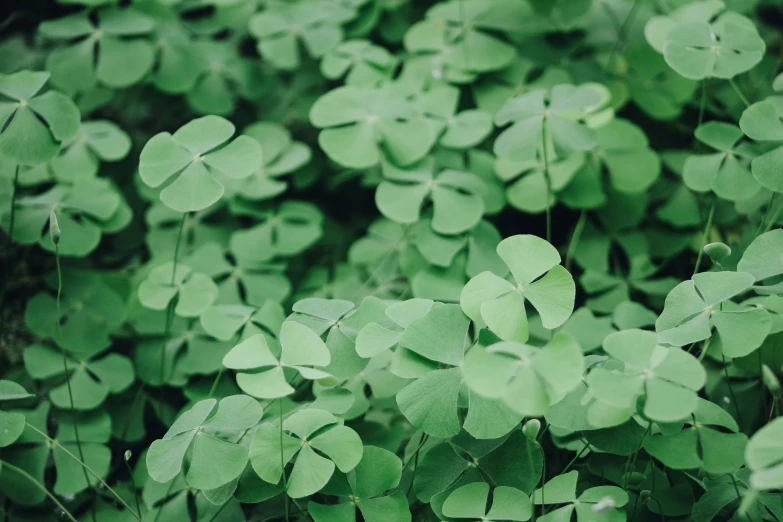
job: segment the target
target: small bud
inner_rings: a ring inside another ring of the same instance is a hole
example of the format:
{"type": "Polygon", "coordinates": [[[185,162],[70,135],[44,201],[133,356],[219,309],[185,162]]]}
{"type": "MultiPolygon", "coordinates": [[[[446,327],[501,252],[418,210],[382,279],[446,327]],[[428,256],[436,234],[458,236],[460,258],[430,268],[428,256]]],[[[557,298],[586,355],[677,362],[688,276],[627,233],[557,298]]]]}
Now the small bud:
{"type": "Polygon", "coordinates": [[[731,254],[731,249],[725,244],[721,242],[714,242],[704,246],[704,251],[710,258],[713,262],[717,264],[723,259],[731,254]]]}
{"type": "Polygon", "coordinates": [[[766,386],[773,395],[776,396],[781,394],[781,386],[779,380],[775,374],[766,364],[762,364],[762,375],[763,381],[766,386]]]}
{"type": "Polygon", "coordinates": [[[597,513],[602,513],[607,511],[616,507],[615,499],[609,496],[605,496],[599,500],[595,505],[594,503],[592,510],[597,513]]]}
{"type": "Polygon", "coordinates": [[[639,499],[644,503],[646,503],[651,497],[651,492],[648,490],[642,490],[639,495],[639,499]]]}
{"type": "Polygon", "coordinates": [[[49,219],[49,233],[52,240],[55,245],[59,244],[61,232],[60,229],[56,214],[54,210],[50,210],[49,219]]]}
{"type": "Polygon", "coordinates": [[[638,472],[631,472],[626,475],[626,480],[628,484],[633,485],[637,485],[643,483],[647,476],[642,473],[638,472]]]}
{"type": "Polygon", "coordinates": [[[535,441],[537,437],[541,427],[541,422],[537,419],[531,419],[523,425],[522,432],[531,440],[535,441]]]}
{"type": "Polygon", "coordinates": [[[132,455],[132,451],[128,449],[128,450],[125,451],[124,456],[125,461],[127,462],[131,459],[132,455]]]}

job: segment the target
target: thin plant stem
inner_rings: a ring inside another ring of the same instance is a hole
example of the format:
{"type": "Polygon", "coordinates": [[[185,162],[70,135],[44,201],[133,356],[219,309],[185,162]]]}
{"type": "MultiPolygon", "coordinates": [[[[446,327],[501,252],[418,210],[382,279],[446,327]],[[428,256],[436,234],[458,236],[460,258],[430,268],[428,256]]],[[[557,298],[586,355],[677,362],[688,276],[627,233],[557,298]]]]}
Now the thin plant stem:
{"type": "MultiPolygon", "coordinates": [[[[158,502],[167,500],[176,481],[176,478],[170,480],[170,482],[166,492],[165,496],[161,498],[158,502]]],[[[160,505],[154,517],[153,522],[158,522],[159,516],[163,509],[163,505],[160,505]]]]}
{"type": "Polygon", "coordinates": [[[767,217],[772,207],[773,202],[777,193],[773,191],[770,197],[769,202],[761,219],[759,225],[757,229],[754,238],[760,235],[762,231],[767,217]]]}
{"type": "Polygon", "coordinates": [[[459,8],[460,24],[462,24],[463,29],[462,38],[463,50],[465,61],[466,69],[470,69],[470,61],[468,55],[468,50],[469,48],[467,44],[466,33],[466,27],[464,9],[464,0],[459,0],[459,8]]]}
{"type": "Polygon", "coordinates": [[[603,74],[606,75],[613,62],[616,55],[625,39],[625,34],[629,25],[632,22],[641,3],[639,0],[635,0],[618,30],[618,34],[612,49],[603,70],[603,74]]]}
{"type": "Polygon", "coordinates": [[[114,489],[102,478],[84,462],[56,440],[52,438],[44,432],[26,421],[25,425],[46,439],[51,444],[59,448],[70,457],[77,462],[100,482],[135,518],[141,522],[141,518],[137,515],[122,497],[118,495],[114,489]]]}
{"type": "Polygon", "coordinates": [[[41,483],[32,476],[22,469],[15,466],[5,461],[1,460],[0,461],[2,468],[12,471],[20,475],[36,486],[40,490],[52,501],[71,522],[78,522],[74,517],[52,493],[41,483]]]}
{"type": "MultiPolygon", "coordinates": [[[[167,307],[163,338],[160,352],[159,365],[159,378],[161,390],[161,400],[163,397],[163,391],[165,383],[165,354],[170,332],[174,303],[173,298],[167,307]]],[[[175,245],[171,281],[171,286],[175,286],[177,265],[178,261],[179,249],[187,213],[183,213],[179,226],[175,245]]]]}
{"type": "Polygon", "coordinates": [[[211,387],[207,398],[209,399],[213,397],[215,392],[216,391],[221,378],[224,371],[224,367],[221,366],[215,378],[211,387]]]}
{"type": "Polygon", "coordinates": [[[739,407],[728,373],[728,365],[726,364],[725,355],[722,354],[724,377],[726,380],[727,387],[728,387],[731,400],[733,402],[737,417],[737,422],[741,430],[741,416],[739,407]]]}
{"type": "Polygon", "coordinates": [[[544,174],[546,185],[546,237],[547,241],[551,243],[551,209],[550,200],[552,196],[552,189],[549,169],[549,165],[546,134],[547,136],[547,119],[545,116],[542,120],[542,143],[544,166],[544,174]]]}
{"type": "MultiPolygon", "coordinates": [[[[59,237],[54,240],[56,267],[58,281],[56,299],[56,315],[55,319],[58,338],[62,339],[60,315],[62,286],[62,275],[59,251],[59,237]]],[[[66,378],[66,386],[68,393],[71,413],[75,411],[71,381],[69,373],[68,362],[66,351],[59,343],[55,343],[60,349],[62,355],[63,367],[63,371],[66,378]]],[[[74,419],[73,425],[74,436],[78,452],[80,458],[84,463],[85,459],[79,433],[78,422],[74,419]]],[[[88,489],[92,487],[90,479],[86,469],[82,468],[88,489]]],[[[96,521],[94,502],[91,511],[92,521],[96,521]]]]}
{"type": "Polygon", "coordinates": [[[697,128],[702,124],[704,117],[706,106],[706,78],[702,82],[701,97],[698,117],[697,128]]]}
{"type": "Polygon", "coordinates": [[[133,490],[136,509],[139,517],[141,517],[141,512],[138,492],[133,471],[127,459],[123,457],[123,460],[128,471],[131,484],[133,490]]]}
{"type": "Polygon", "coordinates": [[[423,434],[422,438],[413,454],[403,463],[402,469],[406,469],[407,467],[424,445],[428,439],[429,435],[425,434],[423,434]]]}
{"type": "Polygon", "coordinates": [[[783,210],[783,202],[777,207],[777,208],[771,219],[767,223],[767,224],[764,228],[764,232],[769,231],[776,223],[780,215],[783,210]]]}
{"type": "Polygon", "coordinates": [[[121,440],[125,440],[127,435],[128,430],[130,426],[130,423],[134,413],[136,410],[138,402],[144,389],[144,384],[142,383],[137,390],[135,394],[123,426],[121,440]]]}
{"type": "Polygon", "coordinates": [[[698,253],[697,260],[694,269],[693,275],[697,274],[699,270],[701,260],[703,256],[704,247],[707,243],[708,238],[711,227],[715,209],[715,200],[713,200],[710,209],[708,216],[707,222],[704,230],[703,237],[698,253]]]}
{"type": "Polygon", "coordinates": [[[374,280],[377,275],[378,271],[384,266],[386,262],[389,258],[396,250],[399,245],[406,236],[407,232],[406,230],[394,244],[387,252],[379,263],[373,270],[357,291],[355,293],[351,300],[351,301],[355,301],[370,282],[374,280]]]}
{"type": "Polygon", "coordinates": [[[285,510],[285,518],[286,522],[289,522],[290,518],[289,509],[289,497],[287,491],[287,481],[285,473],[285,465],[283,449],[283,409],[282,398],[278,399],[279,409],[279,424],[280,459],[282,475],[285,510]]]}
{"type": "Polygon", "coordinates": [[[732,78],[731,77],[728,81],[730,85],[738,97],[744,104],[748,108],[751,104],[732,78]]]}
{"type": "Polygon", "coordinates": [[[567,250],[566,257],[565,268],[570,271],[571,264],[578,244],[586,222],[587,213],[584,208],[580,213],[577,223],[575,227],[567,250]]]}
{"type": "Polygon", "coordinates": [[[413,466],[412,475],[410,483],[406,492],[406,496],[410,495],[412,489],[418,466],[418,462],[420,451],[428,439],[429,435],[424,433],[421,440],[414,453],[405,463],[402,469],[405,469],[412,459],[413,461],[413,466]]]}
{"type": "Polygon", "coordinates": [[[644,441],[647,436],[651,430],[652,424],[650,423],[647,427],[643,436],[636,450],[633,454],[630,460],[630,465],[626,471],[626,475],[624,481],[623,489],[628,489],[628,482],[630,475],[633,471],[636,465],[638,454],[642,447],[644,441]]]}
{"type": "MultiPolygon", "coordinates": [[[[19,165],[16,165],[12,188],[11,204],[8,233],[5,256],[5,268],[2,280],[2,289],[0,292],[0,306],[5,299],[6,292],[11,278],[11,268],[12,258],[11,251],[13,244],[13,234],[15,222],[16,206],[16,201],[18,189],[19,165]]],[[[0,339],[3,339],[4,326],[7,321],[0,321],[0,339]]]]}
{"type": "Polygon", "coordinates": [[[565,474],[578,459],[583,456],[583,455],[589,448],[589,444],[585,442],[585,445],[574,457],[568,464],[561,473],[561,474],[565,474]]]}
{"type": "Polygon", "coordinates": [[[546,477],[546,457],[542,461],[542,467],[541,490],[541,512],[542,516],[546,515],[545,491],[546,477]]]}

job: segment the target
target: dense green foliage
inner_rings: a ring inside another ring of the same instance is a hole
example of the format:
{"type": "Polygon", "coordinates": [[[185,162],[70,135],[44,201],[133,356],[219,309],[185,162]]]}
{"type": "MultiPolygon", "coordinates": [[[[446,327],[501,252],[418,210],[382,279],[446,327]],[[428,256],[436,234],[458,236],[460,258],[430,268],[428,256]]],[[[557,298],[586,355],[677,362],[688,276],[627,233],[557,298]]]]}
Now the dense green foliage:
{"type": "Polygon", "coordinates": [[[783,195],[783,10],[777,0],[45,0],[8,3],[14,11],[0,26],[0,232],[3,263],[0,291],[0,522],[67,520],[85,522],[349,522],[476,521],[603,522],[690,521],[783,522],[783,195]]]}

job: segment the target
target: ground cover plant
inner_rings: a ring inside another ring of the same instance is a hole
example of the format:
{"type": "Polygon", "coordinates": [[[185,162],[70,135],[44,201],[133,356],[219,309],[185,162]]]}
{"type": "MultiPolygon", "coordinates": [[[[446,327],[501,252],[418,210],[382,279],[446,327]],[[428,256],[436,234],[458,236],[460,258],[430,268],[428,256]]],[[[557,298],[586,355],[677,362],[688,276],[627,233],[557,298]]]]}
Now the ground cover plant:
{"type": "Polygon", "coordinates": [[[778,0],[44,0],[6,3],[0,31],[0,522],[418,522],[431,521],[648,522],[783,522],[783,58],[783,4],[778,0]]]}

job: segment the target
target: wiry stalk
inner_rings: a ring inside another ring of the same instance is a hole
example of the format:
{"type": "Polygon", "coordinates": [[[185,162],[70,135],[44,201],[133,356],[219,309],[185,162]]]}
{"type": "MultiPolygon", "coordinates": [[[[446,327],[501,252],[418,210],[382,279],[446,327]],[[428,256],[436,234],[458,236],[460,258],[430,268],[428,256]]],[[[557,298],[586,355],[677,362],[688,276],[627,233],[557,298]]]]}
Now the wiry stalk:
{"type": "MultiPolygon", "coordinates": [[[[163,394],[162,391],[165,384],[165,361],[166,347],[169,340],[174,304],[174,299],[167,306],[163,338],[160,352],[159,369],[159,382],[161,389],[161,399],[163,394]]],[[[178,230],[177,239],[175,245],[171,282],[171,286],[175,286],[177,265],[178,261],[179,249],[187,213],[183,213],[178,230]]]]}
{"type": "Polygon", "coordinates": [[[42,484],[32,476],[22,469],[0,459],[0,465],[5,470],[12,471],[20,475],[36,486],[40,490],[52,501],[71,522],[78,522],[74,517],[52,493],[42,484]]]}
{"type": "MultiPolygon", "coordinates": [[[[59,250],[60,231],[55,212],[53,210],[50,215],[50,234],[55,246],[55,254],[58,282],[56,300],[56,326],[57,336],[60,341],[62,340],[61,321],[60,315],[62,284],[62,277],[59,250]]],[[[56,342],[62,354],[63,360],[63,370],[66,377],[66,383],[69,399],[69,403],[71,412],[75,412],[73,395],[66,351],[60,344],[56,342]]],[[[79,434],[79,429],[77,421],[75,417],[72,424],[77,448],[81,462],[85,461],[83,450],[79,434]]],[[[85,468],[81,468],[88,488],[93,487],[85,468]]],[[[96,522],[96,517],[95,506],[93,502],[91,511],[92,521],[96,522]]]]}
{"type": "Polygon", "coordinates": [[[107,482],[82,460],[57,441],[36,427],[26,422],[26,426],[36,432],[44,438],[51,444],[63,451],[64,453],[77,462],[88,472],[96,478],[135,518],[141,522],[141,519],[133,510],[121,496],[117,494],[115,490],[109,486],[107,482]]]}
{"type": "Polygon", "coordinates": [[[694,269],[693,275],[695,275],[699,270],[701,260],[703,256],[704,247],[707,243],[709,237],[709,233],[711,228],[715,209],[715,200],[713,200],[708,216],[707,222],[704,230],[703,237],[698,253],[697,260],[694,269]]]}
{"type": "Polygon", "coordinates": [[[550,200],[552,196],[552,189],[549,171],[549,164],[547,144],[547,124],[546,126],[547,119],[545,116],[542,121],[542,142],[544,166],[544,174],[546,186],[546,198],[545,202],[546,208],[546,240],[551,243],[551,215],[550,200]]]}
{"type": "Polygon", "coordinates": [[[289,522],[289,499],[287,491],[287,481],[285,473],[285,466],[283,444],[283,409],[282,398],[278,399],[279,409],[279,423],[280,459],[284,493],[285,517],[286,522],[289,522]]]}

